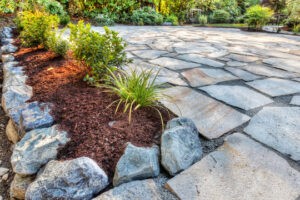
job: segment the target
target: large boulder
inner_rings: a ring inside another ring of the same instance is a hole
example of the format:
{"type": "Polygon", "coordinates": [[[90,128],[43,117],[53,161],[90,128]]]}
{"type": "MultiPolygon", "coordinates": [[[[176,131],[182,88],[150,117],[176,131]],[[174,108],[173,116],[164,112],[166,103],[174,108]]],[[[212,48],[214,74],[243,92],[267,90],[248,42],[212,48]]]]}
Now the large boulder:
{"type": "Polygon", "coordinates": [[[6,130],[6,134],[8,139],[15,144],[19,141],[20,137],[18,132],[14,124],[12,119],[10,119],[7,125],[6,130]]]}
{"type": "Polygon", "coordinates": [[[45,128],[49,127],[53,124],[54,120],[50,114],[50,110],[53,105],[48,103],[43,103],[39,104],[37,101],[30,103],[19,107],[10,109],[8,112],[9,115],[19,129],[21,136],[27,132],[34,129],[45,128]]]}
{"type": "Polygon", "coordinates": [[[2,55],[2,56],[1,60],[2,58],[2,63],[4,63],[11,62],[15,60],[15,57],[9,54],[2,55]]]}
{"type": "Polygon", "coordinates": [[[6,75],[3,82],[3,87],[2,91],[5,92],[6,92],[8,87],[11,86],[22,86],[26,84],[26,81],[28,77],[23,75],[20,75],[18,71],[15,71],[11,73],[6,73],[6,75]]]}
{"type": "Polygon", "coordinates": [[[4,38],[12,38],[13,37],[12,32],[12,28],[8,27],[4,27],[2,31],[2,35],[0,35],[4,38]]]}
{"type": "Polygon", "coordinates": [[[23,177],[17,174],[16,174],[10,186],[10,196],[11,198],[20,199],[20,200],[25,199],[25,194],[28,187],[33,181],[34,180],[34,176],[31,176],[23,177]]]}
{"type": "Polygon", "coordinates": [[[39,200],[43,199],[54,200],[58,199],[63,200],[67,200],[71,199],[76,200],[87,200],[91,199],[102,190],[109,184],[107,175],[105,173],[92,159],[86,157],[82,157],[73,160],[63,161],[51,161],[46,165],[45,169],[37,178],[28,188],[26,194],[26,200],[39,200]]]}
{"type": "Polygon", "coordinates": [[[152,179],[146,179],[148,180],[137,181],[133,181],[129,183],[125,183],[108,191],[93,199],[94,200],[161,200],[161,198],[158,191],[159,191],[155,183],[152,179]]]}
{"type": "Polygon", "coordinates": [[[21,85],[23,86],[9,86],[6,88],[7,90],[2,96],[2,106],[5,112],[7,113],[9,109],[18,107],[24,105],[26,101],[30,99],[33,93],[32,94],[32,89],[31,87],[26,85],[21,85]]]}
{"type": "Polygon", "coordinates": [[[22,140],[18,143],[17,143],[15,147],[11,158],[11,162],[14,172],[21,175],[26,176],[36,174],[41,167],[48,162],[57,158],[57,152],[59,147],[62,147],[71,139],[67,138],[67,133],[63,131],[58,130],[56,125],[49,128],[35,129],[26,133],[22,140]]]}
{"type": "Polygon", "coordinates": [[[158,176],[160,172],[159,159],[159,149],[155,144],[153,147],[145,148],[141,147],[137,147],[129,143],[126,148],[124,153],[118,162],[116,167],[114,176],[113,181],[113,186],[117,186],[123,183],[130,182],[130,181],[144,179],[158,176]]]}
{"type": "Polygon", "coordinates": [[[178,118],[178,119],[173,120],[169,123],[167,127],[171,129],[166,129],[161,138],[161,162],[163,166],[169,173],[169,174],[173,176],[189,167],[200,159],[202,155],[202,148],[201,144],[196,127],[191,120],[178,118]]]}
{"type": "Polygon", "coordinates": [[[5,54],[14,53],[19,49],[17,47],[11,44],[8,44],[1,47],[2,54],[5,54]]]}
{"type": "Polygon", "coordinates": [[[193,131],[194,134],[197,134],[198,132],[198,130],[196,126],[192,120],[188,118],[184,117],[180,117],[176,118],[171,119],[173,120],[168,121],[167,126],[166,124],[166,129],[170,129],[180,126],[184,127],[189,128],[193,131]]]}
{"type": "Polygon", "coordinates": [[[5,80],[7,77],[7,73],[12,72],[15,74],[22,75],[24,74],[23,69],[23,67],[17,67],[19,63],[20,62],[14,61],[10,61],[12,62],[7,62],[3,64],[3,72],[5,80]]]}

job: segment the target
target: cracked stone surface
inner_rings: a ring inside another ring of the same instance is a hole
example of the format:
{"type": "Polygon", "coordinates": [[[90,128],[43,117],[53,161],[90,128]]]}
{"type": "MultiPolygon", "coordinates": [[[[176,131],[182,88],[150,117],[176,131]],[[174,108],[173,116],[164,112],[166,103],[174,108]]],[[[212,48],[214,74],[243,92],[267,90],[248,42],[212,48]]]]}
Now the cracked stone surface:
{"type": "Polygon", "coordinates": [[[184,69],[199,67],[200,65],[195,63],[187,62],[180,60],[172,58],[164,57],[156,59],[155,60],[151,60],[150,63],[162,66],[163,67],[164,67],[175,70],[184,69]]]}
{"type": "Polygon", "coordinates": [[[286,161],[275,153],[258,143],[244,135],[240,133],[235,133],[225,138],[225,144],[215,151],[209,154],[200,161],[187,170],[183,172],[167,182],[167,187],[172,191],[182,200],[200,199],[203,200],[246,200],[261,199],[265,200],[269,199],[276,200],[295,200],[300,194],[300,172],[291,167],[286,161]]]}
{"type": "Polygon", "coordinates": [[[264,107],[261,111],[252,118],[249,124],[244,131],[252,137],[261,142],[271,147],[284,154],[290,155],[291,158],[299,162],[300,158],[300,107],[264,107]]]}
{"type": "Polygon", "coordinates": [[[201,64],[206,65],[213,67],[223,67],[224,65],[223,63],[216,61],[206,58],[205,58],[202,56],[198,54],[184,54],[186,55],[182,55],[178,56],[178,58],[188,61],[190,61],[201,64]]]}
{"type": "Polygon", "coordinates": [[[298,95],[299,96],[294,96],[291,101],[290,104],[296,105],[300,106],[300,96],[298,95]]]}
{"type": "Polygon", "coordinates": [[[225,69],[233,74],[238,77],[244,80],[244,81],[248,81],[255,80],[261,78],[260,76],[255,75],[243,70],[231,67],[226,67],[225,69]]]}

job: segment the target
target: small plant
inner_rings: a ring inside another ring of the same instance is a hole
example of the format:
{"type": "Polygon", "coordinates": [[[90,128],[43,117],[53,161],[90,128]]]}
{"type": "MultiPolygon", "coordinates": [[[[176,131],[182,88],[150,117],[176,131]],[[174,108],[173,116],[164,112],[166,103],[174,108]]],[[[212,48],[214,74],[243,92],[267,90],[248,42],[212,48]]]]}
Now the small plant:
{"type": "Polygon", "coordinates": [[[178,26],[179,25],[178,18],[178,17],[174,15],[171,15],[167,17],[165,21],[168,22],[172,23],[173,26],[178,26]]]}
{"type": "Polygon", "coordinates": [[[1,0],[0,3],[0,14],[4,14],[13,13],[15,10],[17,6],[17,2],[13,0],[1,0]]]}
{"type": "Polygon", "coordinates": [[[73,55],[75,59],[82,61],[87,65],[88,69],[88,74],[86,75],[84,80],[88,81],[91,84],[97,86],[105,79],[109,71],[124,64],[128,64],[131,60],[127,59],[125,49],[126,45],[122,38],[118,37],[118,33],[109,29],[106,27],[104,27],[106,33],[102,35],[98,33],[91,30],[91,24],[84,25],[83,21],[79,21],[78,25],[69,24],[70,32],[70,41],[72,45],[73,55]]]}
{"type": "Polygon", "coordinates": [[[66,14],[64,15],[59,16],[60,21],[60,25],[65,26],[70,22],[70,16],[66,14]]]}
{"type": "Polygon", "coordinates": [[[262,30],[263,26],[264,26],[269,22],[271,18],[274,13],[270,8],[264,7],[259,6],[261,5],[255,5],[257,6],[250,7],[245,15],[245,16],[247,19],[248,27],[252,29],[258,30],[262,30]]]}
{"type": "Polygon", "coordinates": [[[58,35],[53,31],[49,36],[45,45],[46,48],[51,50],[53,52],[58,56],[66,56],[67,52],[69,48],[69,45],[67,41],[62,39],[61,36],[63,32],[62,32],[58,35]]]}
{"type": "Polygon", "coordinates": [[[144,24],[147,25],[161,25],[163,22],[163,17],[153,9],[150,7],[143,7],[143,8],[133,11],[133,13],[131,17],[132,22],[135,24],[139,24],[142,18],[144,24]]]}
{"type": "Polygon", "coordinates": [[[122,71],[116,75],[110,70],[110,75],[111,79],[109,84],[104,85],[104,87],[109,89],[108,91],[114,94],[118,95],[119,99],[111,103],[109,107],[117,103],[116,111],[117,113],[122,103],[124,107],[123,113],[129,112],[129,122],[131,122],[131,117],[132,111],[145,107],[149,107],[155,109],[158,113],[161,119],[162,125],[163,128],[163,120],[162,115],[158,108],[161,107],[157,101],[165,96],[160,91],[157,85],[154,85],[159,72],[157,72],[155,76],[151,70],[143,70],[139,73],[135,68],[128,73],[122,71]]]}
{"type": "Polygon", "coordinates": [[[212,23],[225,23],[229,22],[230,18],[230,14],[227,11],[223,10],[215,10],[210,16],[210,21],[211,19],[212,23]]]}
{"type": "Polygon", "coordinates": [[[94,19],[98,25],[103,26],[113,26],[115,24],[114,20],[107,15],[103,14],[98,14],[94,19]]]}
{"type": "Polygon", "coordinates": [[[292,28],[292,32],[296,35],[299,34],[300,29],[300,25],[294,25],[293,30],[292,28]]]}
{"type": "Polygon", "coordinates": [[[199,15],[198,20],[199,24],[204,25],[206,25],[208,20],[207,17],[208,16],[203,15],[199,15]]]}
{"type": "Polygon", "coordinates": [[[37,11],[33,12],[24,12],[19,20],[20,20],[19,24],[18,26],[22,28],[22,30],[20,34],[22,45],[26,47],[36,47],[40,45],[44,45],[47,40],[47,39],[51,33],[52,29],[53,28],[58,26],[59,20],[57,16],[53,16],[43,12],[37,11]]]}

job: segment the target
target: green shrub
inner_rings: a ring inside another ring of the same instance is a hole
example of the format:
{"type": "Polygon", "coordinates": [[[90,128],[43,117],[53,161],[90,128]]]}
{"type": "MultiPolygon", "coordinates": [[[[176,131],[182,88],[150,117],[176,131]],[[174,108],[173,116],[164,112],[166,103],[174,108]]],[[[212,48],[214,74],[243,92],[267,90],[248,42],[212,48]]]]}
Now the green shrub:
{"type": "Polygon", "coordinates": [[[107,15],[103,14],[98,14],[94,19],[98,25],[103,26],[113,26],[115,24],[114,20],[107,15]]]}
{"type": "Polygon", "coordinates": [[[300,25],[294,25],[293,30],[292,28],[292,32],[296,35],[299,34],[300,29],[300,25]]]}
{"type": "Polygon", "coordinates": [[[17,4],[16,1],[12,0],[1,0],[0,3],[0,14],[4,14],[13,13],[16,8],[17,4]]]}
{"type": "Polygon", "coordinates": [[[143,8],[133,11],[133,15],[131,16],[131,20],[133,24],[139,24],[142,18],[144,24],[147,25],[161,25],[163,22],[163,17],[159,14],[153,9],[150,7],[143,7],[143,8]]]}
{"type": "Polygon", "coordinates": [[[165,21],[168,22],[172,23],[173,26],[178,26],[179,25],[178,18],[178,17],[174,15],[171,15],[167,17],[165,21]]]}
{"type": "Polygon", "coordinates": [[[66,14],[64,15],[59,16],[60,21],[60,25],[65,26],[70,22],[70,16],[66,14]]]}
{"type": "Polygon", "coordinates": [[[165,96],[161,94],[157,85],[154,85],[159,72],[155,76],[152,72],[152,70],[143,70],[139,72],[135,69],[130,71],[130,73],[122,72],[122,71],[116,75],[110,71],[111,77],[109,84],[105,84],[104,87],[108,88],[110,92],[119,96],[119,99],[113,102],[110,106],[117,104],[116,111],[117,112],[122,103],[124,104],[124,108],[123,112],[129,112],[129,122],[131,122],[131,113],[139,108],[148,107],[155,109],[159,114],[161,118],[163,128],[163,119],[160,111],[156,108],[160,107],[157,101],[165,96]]]}
{"type": "Polygon", "coordinates": [[[300,24],[300,16],[294,15],[292,15],[288,17],[284,22],[285,25],[289,27],[294,27],[296,25],[300,24]]]}
{"type": "Polygon", "coordinates": [[[227,11],[223,10],[216,10],[210,15],[210,19],[212,23],[228,23],[230,19],[230,15],[227,11]]]}
{"type": "Polygon", "coordinates": [[[69,46],[68,41],[62,39],[61,36],[61,35],[63,32],[58,35],[53,31],[48,37],[46,43],[45,42],[45,47],[53,52],[58,56],[66,56],[67,52],[68,52],[69,46]]]}
{"type": "Polygon", "coordinates": [[[51,32],[53,27],[57,27],[58,25],[59,20],[57,16],[48,15],[48,14],[38,11],[34,11],[36,12],[25,12],[23,13],[21,18],[20,19],[21,21],[19,26],[23,29],[20,34],[22,45],[26,47],[36,47],[40,45],[44,45],[47,39],[51,32]]]}
{"type": "Polygon", "coordinates": [[[270,20],[274,12],[269,8],[265,7],[261,7],[260,5],[255,5],[257,6],[250,7],[245,15],[247,23],[248,23],[248,27],[253,29],[260,30],[264,27],[263,26],[267,24],[270,20]]]}
{"type": "Polygon", "coordinates": [[[118,33],[111,30],[104,26],[105,32],[106,33],[102,35],[98,33],[91,30],[91,24],[84,25],[83,21],[79,21],[78,25],[69,24],[70,32],[70,41],[72,45],[73,55],[75,59],[82,61],[87,65],[89,73],[85,76],[85,80],[91,84],[96,86],[100,85],[98,84],[105,79],[109,69],[113,69],[131,61],[126,58],[125,48],[126,46],[122,38],[118,37],[118,33]]]}
{"type": "Polygon", "coordinates": [[[199,24],[204,25],[206,25],[208,20],[207,17],[208,16],[203,15],[199,15],[198,20],[199,24]]]}

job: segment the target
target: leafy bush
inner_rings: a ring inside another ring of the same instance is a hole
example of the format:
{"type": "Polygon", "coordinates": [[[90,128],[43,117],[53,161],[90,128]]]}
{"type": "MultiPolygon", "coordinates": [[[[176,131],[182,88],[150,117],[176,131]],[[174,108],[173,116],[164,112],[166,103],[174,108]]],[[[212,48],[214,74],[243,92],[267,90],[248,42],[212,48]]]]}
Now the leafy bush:
{"type": "Polygon", "coordinates": [[[150,7],[143,7],[143,8],[133,11],[133,15],[131,17],[132,23],[137,24],[139,24],[142,18],[143,24],[148,25],[161,25],[163,22],[163,17],[159,14],[153,9],[150,7]]]}
{"type": "Polygon", "coordinates": [[[294,25],[293,30],[292,28],[292,32],[296,35],[299,34],[300,29],[300,25],[294,25]]]}
{"type": "Polygon", "coordinates": [[[103,26],[113,26],[115,24],[114,20],[107,15],[103,14],[98,14],[94,19],[98,25],[103,26]]]}
{"type": "Polygon", "coordinates": [[[117,112],[121,104],[124,104],[124,108],[123,113],[129,111],[129,123],[131,120],[131,115],[132,111],[136,110],[143,107],[149,107],[155,109],[159,114],[161,118],[162,124],[163,126],[163,120],[162,116],[160,112],[157,108],[159,107],[158,100],[165,96],[161,94],[157,85],[154,85],[159,72],[153,77],[152,70],[143,70],[139,72],[135,69],[129,73],[121,72],[116,75],[110,71],[111,77],[109,84],[104,85],[104,87],[108,88],[110,92],[119,96],[119,99],[113,102],[110,106],[117,104],[116,111],[117,112]]]}
{"type": "Polygon", "coordinates": [[[1,0],[0,3],[0,13],[3,14],[13,13],[17,5],[17,3],[13,0],[1,0]]]}
{"type": "Polygon", "coordinates": [[[60,21],[60,25],[65,26],[70,22],[70,16],[66,14],[64,15],[59,16],[60,21]]]}
{"type": "Polygon", "coordinates": [[[61,36],[61,35],[63,32],[58,35],[53,31],[48,37],[46,42],[45,45],[46,48],[51,50],[53,52],[58,56],[66,56],[67,52],[69,48],[69,45],[67,41],[62,39],[61,36]]]}
{"type": "Polygon", "coordinates": [[[104,80],[109,70],[127,63],[131,61],[126,58],[126,54],[124,50],[126,46],[122,38],[118,37],[118,33],[111,30],[104,26],[105,32],[106,33],[102,35],[98,33],[91,30],[91,24],[84,25],[83,21],[79,21],[78,25],[68,24],[71,32],[70,37],[70,42],[72,43],[73,55],[77,60],[82,61],[87,65],[89,73],[85,76],[85,80],[91,84],[97,86],[100,82],[104,80]]]}
{"type": "Polygon", "coordinates": [[[216,10],[211,14],[210,19],[212,23],[225,23],[229,22],[230,18],[230,14],[227,11],[223,10],[216,10]]]}
{"type": "Polygon", "coordinates": [[[165,21],[168,22],[172,23],[173,26],[178,26],[179,25],[178,18],[178,17],[174,15],[171,15],[167,17],[165,21]]]}
{"type": "Polygon", "coordinates": [[[20,25],[17,25],[23,29],[20,34],[22,45],[26,47],[36,47],[40,45],[40,44],[44,45],[48,37],[51,33],[51,31],[53,27],[57,27],[59,20],[57,16],[48,15],[48,14],[38,11],[34,11],[36,12],[24,12],[21,17],[20,20],[20,25]]]}
{"type": "Polygon", "coordinates": [[[208,20],[207,18],[208,17],[204,15],[200,15],[199,14],[198,19],[199,24],[204,25],[206,25],[208,20]]]}
{"type": "Polygon", "coordinates": [[[257,6],[250,7],[245,15],[246,19],[247,19],[248,27],[253,29],[260,30],[264,27],[263,26],[267,24],[270,20],[274,12],[269,8],[265,7],[261,7],[260,5],[255,5],[257,6]]]}

